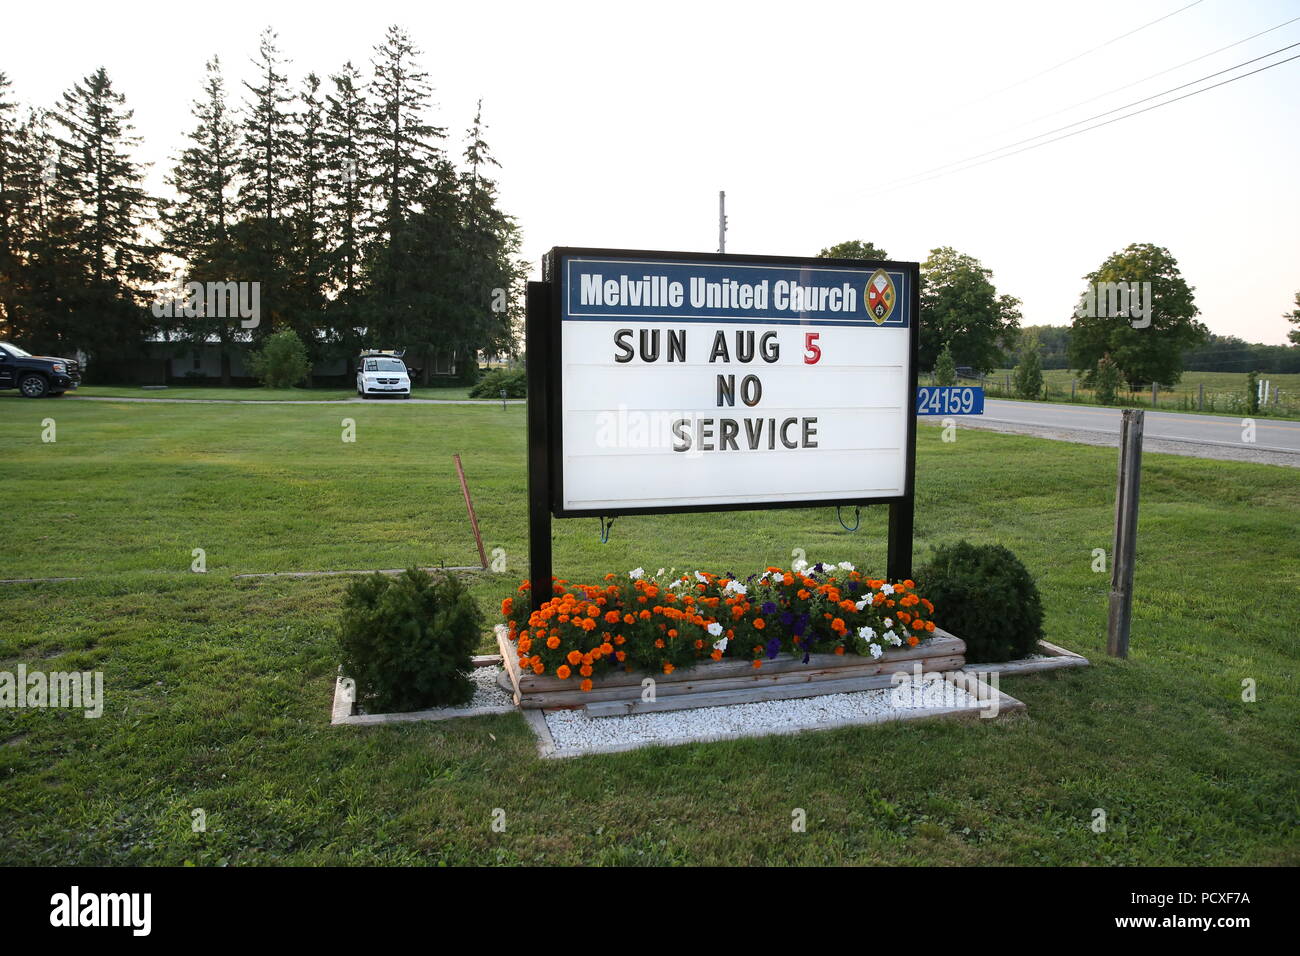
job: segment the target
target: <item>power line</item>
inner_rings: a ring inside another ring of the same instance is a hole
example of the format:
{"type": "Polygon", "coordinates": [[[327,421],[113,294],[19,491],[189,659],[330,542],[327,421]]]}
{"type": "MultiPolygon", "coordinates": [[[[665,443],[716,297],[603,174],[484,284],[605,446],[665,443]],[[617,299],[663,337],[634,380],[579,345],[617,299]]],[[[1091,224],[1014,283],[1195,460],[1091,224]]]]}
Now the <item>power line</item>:
{"type": "MultiPolygon", "coordinates": [[[[972,159],[977,159],[981,156],[985,156],[989,153],[981,154],[948,164],[943,167],[938,167],[934,170],[935,174],[921,179],[910,182],[900,182],[898,185],[885,188],[869,195],[877,195],[895,190],[904,186],[912,186],[951,174],[951,173],[964,171],[975,168],[982,165],[1012,156],[1082,134],[1106,126],[1124,119],[1130,118],[1164,106],[1170,105],[1187,98],[1194,96],[1248,77],[1284,64],[1300,58],[1300,53],[1289,58],[1276,62],[1241,75],[1224,80],[1202,89],[1193,91],[1174,98],[1161,103],[1157,103],[1139,110],[1119,116],[1101,123],[1078,130],[1041,142],[1026,146],[1020,149],[987,158],[956,170],[940,171],[961,163],[967,162],[972,159]]],[[[1175,91],[1189,85],[1193,85],[1218,75],[1224,72],[1229,72],[1240,67],[1256,61],[1289,49],[1300,44],[1299,43],[1284,47],[1263,56],[1252,59],[1229,69],[1215,73],[1196,81],[1173,88],[1155,96],[1162,96],[1175,91]]],[[[988,152],[999,153],[1014,146],[1019,145],[1018,143],[996,149],[988,152]]],[[[1112,110],[1107,113],[1099,114],[1088,119],[1096,119],[1116,110],[1112,110]]],[[[1155,97],[1148,97],[1143,100],[1135,101],[1131,106],[1155,97]]],[[[1028,140],[1022,140],[1021,143],[1028,142],[1042,137],[1032,137],[1028,140]]],[[[1060,128],[1063,130],[1069,128],[1068,126],[1060,128]]],[[[1121,107],[1117,109],[1123,109],[1128,107],[1121,107]]],[[[1083,120],[1079,122],[1086,122],[1089,120],[1083,120]]]]}
{"type": "Polygon", "coordinates": [[[1092,48],[1058,63],[1046,69],[966,103],[961,109],[973,105],[1030,82],[1100,50],[1114,43],[1133,35],[1177,14],[1198,5],[1203,0],[1193,0],[1193,2],[1158,18],[1110,39],[1092,48]]]}
{"type": "Polygon", "coordinates": [[[1184,83],[1164,91],[1103,112],[1024,139],[903,177],[886,184],[886,188],[919,177],[927,177],[930,173],[934,173],[1019,146],[1112,114],[1197,84],[1293,48],[1300,45],[1300,41],[1294,43],[1192,81],[1184,83]]]}
{"type": "Polygon", "coordinates": [[[1052,117],[1141,84],[1205,59],[1299,21],[1300,17],[1296,17],[1272,27],[1155,73],[1080,101],[1073,104],[1005,129],[1001,132],[1010,132],[1052,117]]]}

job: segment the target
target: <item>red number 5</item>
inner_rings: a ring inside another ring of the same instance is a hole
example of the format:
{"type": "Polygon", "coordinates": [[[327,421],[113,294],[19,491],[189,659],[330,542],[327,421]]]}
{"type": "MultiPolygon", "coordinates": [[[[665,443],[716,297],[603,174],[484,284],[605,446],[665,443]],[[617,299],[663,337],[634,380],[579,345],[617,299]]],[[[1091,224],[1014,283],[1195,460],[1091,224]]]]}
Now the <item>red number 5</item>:
{"type": "Polygon", "coordinates": [[[822,353],[820,348],[816,343],[820,334],[811,332],[805,334],[805,353],[804,360],[805,364],[815,364],[820,360],[822,353]]]}

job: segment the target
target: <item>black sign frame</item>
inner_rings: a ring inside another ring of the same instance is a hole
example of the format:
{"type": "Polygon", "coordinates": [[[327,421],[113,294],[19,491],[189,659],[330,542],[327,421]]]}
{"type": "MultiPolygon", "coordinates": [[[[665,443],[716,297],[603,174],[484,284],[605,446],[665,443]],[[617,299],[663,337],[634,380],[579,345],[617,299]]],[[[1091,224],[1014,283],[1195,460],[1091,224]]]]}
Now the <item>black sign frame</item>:
{"type": "Polygon", "coordinates": [[[548,597],[534,583],[552,580],[551,518],[599,517],[881,504],[889,505],[887,576],[897,581],[911,576],[914,522],[916,417],[913,408],[918,382],[920,283],[919,263],[882,260],[743,255],[555,246],[543,259],[542,281],[527,283],[525,337],[528,391],[527,420],[530,576],[534,609],[548,597]],[[564,509],[562,462],[562,320],[561,283],[557,271],[563,259],[573,256],[743,263],[823,268],[838,266],[863,270],[880,268],[906,274],[909,280],[909,347],[910,359],[904,493],[897,496],[759,503],[750,502],[615,509],[564,509]]]}

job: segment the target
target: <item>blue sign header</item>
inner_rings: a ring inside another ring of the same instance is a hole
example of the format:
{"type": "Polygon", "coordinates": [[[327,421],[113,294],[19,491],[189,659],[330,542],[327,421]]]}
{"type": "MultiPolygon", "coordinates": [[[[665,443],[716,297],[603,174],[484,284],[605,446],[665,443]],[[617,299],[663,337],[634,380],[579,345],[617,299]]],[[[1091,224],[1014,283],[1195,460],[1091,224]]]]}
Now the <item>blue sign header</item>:
{"type": "Polygon", "coordinates": [[[751,322],[770,324],[808,324],[876,328],[908,328],[911,297],[908,273],[884,269],[780,265],[759,263],[565,257],[559,266],[564,320],[594,321],[751,322]]]}

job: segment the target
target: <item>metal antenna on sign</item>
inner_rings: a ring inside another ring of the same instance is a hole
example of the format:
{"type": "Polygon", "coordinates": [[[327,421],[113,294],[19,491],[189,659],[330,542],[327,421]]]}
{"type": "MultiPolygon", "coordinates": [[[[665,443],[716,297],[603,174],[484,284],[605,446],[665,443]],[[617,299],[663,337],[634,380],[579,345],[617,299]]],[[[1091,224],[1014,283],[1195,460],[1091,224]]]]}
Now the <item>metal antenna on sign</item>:
{"type": "Polygon", "coordinates": [[[847,526],[843,520],[841,513],[841,506],[837,506],[836,512],[838,521],[845,530],[851,532],[856,532],[860,526],[860,506],[855,505],[855,523],[853,527],[847,526]]]}
{"type": "Polygon", "coordinates": [[[600,516],[600,543],[604,544],[608,543],[613,523],[617,516],[600,516]]]}

